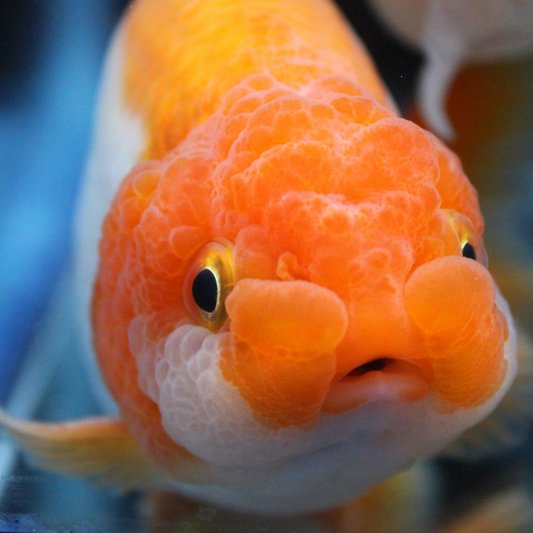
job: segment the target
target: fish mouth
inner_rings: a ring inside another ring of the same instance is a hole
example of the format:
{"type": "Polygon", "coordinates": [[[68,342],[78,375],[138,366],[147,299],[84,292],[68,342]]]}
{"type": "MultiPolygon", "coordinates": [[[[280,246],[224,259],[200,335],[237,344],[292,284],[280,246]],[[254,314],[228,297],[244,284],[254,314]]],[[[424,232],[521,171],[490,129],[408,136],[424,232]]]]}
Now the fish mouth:
{"type": "Polygon", "coordinates": [[[366,403],[398,400],[415,402],[421,400],[429,393],[432,374],[431,369],[427,360],[408,361],[386,356],[382,356],[371,360],[354,368],[346,374],[334,380],[322,406],[322,411],[329,413],[340,413],[352,410],[366,403]]]}
{"type": "Polygon", "coordinates": [[[375,359],[359,366],[350,371],[345,377],[346,378],[360,376],[364,375],[370,372],[379,371],[384,370],[387,366],[393,359],[384,357],[382,358],[375,359]]]}

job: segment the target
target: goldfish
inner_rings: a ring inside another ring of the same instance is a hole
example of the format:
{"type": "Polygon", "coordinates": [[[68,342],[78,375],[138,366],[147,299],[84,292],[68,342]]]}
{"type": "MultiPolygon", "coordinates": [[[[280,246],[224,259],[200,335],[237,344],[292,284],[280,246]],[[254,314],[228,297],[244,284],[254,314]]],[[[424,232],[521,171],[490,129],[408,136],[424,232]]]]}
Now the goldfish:
{"type": "Polygon", "coordinates": [[[505,398],[518,371],[517,335],[508,305],[490,275],[477,196],[454,153],[434,135],[401,117],[364,47],[330,0],[136,0],[119,27],[106,64],[93,149],[86,176],[78,224],[78,284],[82,313],[87,313],[85,335],[92,338],[98,368],[118,408],[118,414],[52,424],[20,420],[0,411],[0,422],[43,466],[126,489],[169,490],[212,505],[249,513],[294,516],[331,510],[363,495],[424,458],[431,457],[476,431],[505,398]]]}

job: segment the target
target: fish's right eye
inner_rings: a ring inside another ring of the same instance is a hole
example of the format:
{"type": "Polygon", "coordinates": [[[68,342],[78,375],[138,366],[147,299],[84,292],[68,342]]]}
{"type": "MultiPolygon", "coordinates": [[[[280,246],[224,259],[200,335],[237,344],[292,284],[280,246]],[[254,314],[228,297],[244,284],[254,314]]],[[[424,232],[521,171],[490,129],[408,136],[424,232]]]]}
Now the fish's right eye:
{"type": "Polygon", "coordinates": [[[225,300],[234,286],[233,265],[233,249],[231,243],[220,240],[205,245],[194,258],[185,277],[183,291],[185,305],[192,321],[213,331],[218,330],[226,320],[225,300]]]}
{"type": "Polygon", "coordinates": [[[216,308],[218,297],[218,286],[216,276],[209,268],[206,268],[197,273],[192,285],[192,294],[194,301],[200,309],[207,313],[213,313],[216,308]]]}
{"type": "Polygon", "coordinates": [[[477,260],[477,255],[474,246],[469,242],[467,241],[463,244],[462,249],[462,256],[470,259],[477,260]]]}
{"type": "Polygon", "coordinates": [[[465,215],[451,209],[443,209],[444,214],[456,233],[460,243],[462,256],[469,259],[477,261],[488,268],[488,260],[482,237],[476,232],[470,219],[465,215]]]}

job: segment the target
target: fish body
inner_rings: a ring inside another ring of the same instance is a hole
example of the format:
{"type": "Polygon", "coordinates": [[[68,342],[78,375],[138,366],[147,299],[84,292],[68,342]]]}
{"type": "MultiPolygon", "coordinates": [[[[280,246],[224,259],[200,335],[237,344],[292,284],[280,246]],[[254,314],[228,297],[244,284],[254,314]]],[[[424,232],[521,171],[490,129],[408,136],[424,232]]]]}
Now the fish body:
{"type": "Polygon", "coordinates": [[[201,500],[243,511],[280,515],[303,514],[332,508],[355,498],[418,460],[435,454],[494,411],[516,375],[516,336],[510,313],[488,270],[482,238],[483,224],[476,196],[455,155],[430,133],[399,117],[363,46],[330,1],[309,0],[138,0],[130,9],[115,38],[106,69],[95,139],[79,220],[79,284],[83,307],[91,305],[92,336],[101,373],[120,411],[120,419],[91,420],[64,427],[17,422],[3,414],[1,422],[31,449],[58,467],[69,449],[74,457],[63,469],[83,476],[89,463],[97,477],[141,488],[169,487],[201,500]],[[54,461],[50,459],[50,441],[58,445],[54,461]]]}

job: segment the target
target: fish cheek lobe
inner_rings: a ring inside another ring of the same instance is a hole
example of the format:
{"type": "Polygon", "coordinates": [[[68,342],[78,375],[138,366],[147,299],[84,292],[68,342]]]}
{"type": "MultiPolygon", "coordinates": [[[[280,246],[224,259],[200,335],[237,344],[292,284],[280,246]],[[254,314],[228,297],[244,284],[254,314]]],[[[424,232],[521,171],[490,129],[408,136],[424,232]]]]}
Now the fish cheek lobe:
{"type": "Polygon", "coordinates": [[[408,313],[424,334],[430,353],[430,361],[434,375],[432,389],[436,397],[443,400],[448,409],[472,408],[484,403],[499,389],[505,376],[506,363],[503,357],[506,334],[506,320],[495,304],[495,288],[491,277],[486,269],[474,261],[460,257],[454,256],[437,259],[419,267],[412,275],[405,286],[405,303],[408,313]]]}
{"type": "Polygon", "coordinates": [[[336,371],[336,358],[334,351],[345,335],[348,321],[346,309],[339,297],[327,289],[302,281],[277,281],[241,280],[235,287],[226,303],[228,315],[231,320],[231,335],[226,335],[221,342],[220,368],[226,380],[234,385],[251,408],[257,420],[264,425],[275,427],[301,426],[313,423],[317,418],[336,371]]]}

